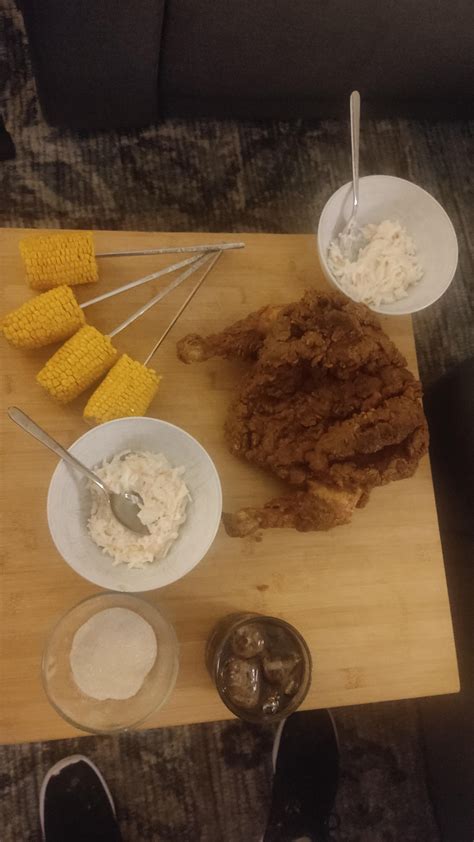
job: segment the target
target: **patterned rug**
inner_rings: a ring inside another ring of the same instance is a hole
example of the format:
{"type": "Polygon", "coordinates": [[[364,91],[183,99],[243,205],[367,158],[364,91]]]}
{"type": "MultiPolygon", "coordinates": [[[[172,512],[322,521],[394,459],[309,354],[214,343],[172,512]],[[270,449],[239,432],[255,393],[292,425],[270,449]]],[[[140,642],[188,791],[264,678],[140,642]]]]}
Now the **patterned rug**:
{"type": "MultiPolygon", "coordinates": [[[[4,747],[0,749],[0,774],[2,842],[36,842],[38,835],[37,803],[42,778],[51,765],[68,754],[83,753],[90,757],[103,771],[116,801],[118,818],[125,842],[261,842],[270,801],[272,730],[236,721],[123,734],[117,737],[86,737],[78,739],[4,747]]],[[[341,747],[341,778],[332,823],[331,842],[438,842],[439,838],[426,786],[422,751],[420,745],[416,706],[409,701],[334,711],[341,747]]]]}
{"type": "MultiPolygon", "coordinates": [[[[137,131],[80,135],[48,126],[42,118],[37,101],[21,17],[11,0],[3,0],[1,17],[6,53],[0,57],[0,77],[5,79],[0,106],[16,146],[16,159],[0,163],[0,224],[4,226],[32,226],[162,230],[313,232],[323,205],[332,192],[350,177],[348,126],[332,121],[255,123],[202,120],[173,120],[137,131]]],[[[3,842],[31,842],[38,839],[37,801],[40,782],[48,767],[60,757],[77,751],[88,754],[101,767],[115,795],[125,842],[144,840],[178,842],[257,842],[264,828],[271,788],[271,729],[254,728],[238,721],[101,737],[0,748],[0,817],[3,842]]],[[[363,122],[361,149],[361,174],[379,172],[401,176],[420,184],[440,200],[454,223],[459,240],[460,260],[456,279],[442,300],[414,319],[422,380],[426,387],[456,363],[474,353],[472,280],[473,276],[473,183],[465,175],[474,132],[473,123],[410,121],[388,118],[363,122]]],[[[413,701],[335,710],[341,745],[341,778],[332,833],[333,842],[438,842],[439,838],[426,785],[417,706],[413,701]]]]}

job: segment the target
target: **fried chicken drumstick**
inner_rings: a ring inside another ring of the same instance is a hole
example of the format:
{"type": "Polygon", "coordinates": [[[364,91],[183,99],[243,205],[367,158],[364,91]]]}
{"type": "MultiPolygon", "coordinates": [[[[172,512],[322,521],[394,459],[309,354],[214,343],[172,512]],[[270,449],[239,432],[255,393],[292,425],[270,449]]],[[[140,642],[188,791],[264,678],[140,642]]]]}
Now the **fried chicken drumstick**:
{"type": "Polygon", "coordinates": [[[223,517],[228,533],[239,537],[268,527],[291,527],[301,531],[322,530],[350,521],[354,508],[365,506],[374,487],[413,475],[428,446],[428,432],[421,402],[421,385],[406,368],[406,361],[381,328],[377,319],[366,306],[354,303],[341,295],[310,291],[300,301],[285,306],[263,308],[218,334],[204,338],[191,334],[178,343],[178,357],[185,363],[206,360],[213,356],[239,357],[252,363],[228,412],[225,433],[230,452],[276,474],[294,489],[288,495],[271,500],[261,508],[246,508],[223,517]]]}

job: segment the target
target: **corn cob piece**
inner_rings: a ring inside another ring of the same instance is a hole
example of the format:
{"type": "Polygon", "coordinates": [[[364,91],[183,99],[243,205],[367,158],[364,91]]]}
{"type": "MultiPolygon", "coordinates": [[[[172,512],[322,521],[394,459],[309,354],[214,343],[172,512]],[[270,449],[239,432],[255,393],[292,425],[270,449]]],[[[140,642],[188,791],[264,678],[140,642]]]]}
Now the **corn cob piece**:
{"type": "Polygon", "coordinates": [[[123,354],[111,369],[89,399],[85,407],[83,416],[88,423],[97,424],[123,417],[144,415],[157,392],[161,378],[154,370],[123,354]]]}
{"type": "Polygon", "coordinates": [[[103,375],[113,364],[117,356],[117,352],[109,338],[90,325],[85,325],[58,349],[39,372],[36,379],[47,392],[60,403],[67,403],[73,400],[103,375]]]}
{"type": "Polygon", "coordinates": [[[63,284],[74,285],[89,283],[98,280],[98,271],[95,257],[92,232],[74,231],[66,231],[47,234],[37,234],[26,237],[20,241],[19,247],[25,266],[27,280],[31,287],[38,290],[47,290],[63,284]]]}
{"type": "Polygon", "coordinates": [[[83,311],[79,305],[70,287],[63,285],[34,297],[6,316],[1,325],[1,329],[8,342],[17,348],[28,349],[35,349],[68,338],[86,323],[83,311]]]}
{"type": "MultiPolygon", "coordinates": [[[[208,264],[202,276],[154,346],[143,364],[136,361],[124,354],[109,372],[89,400],[84,410],[84,420],[93,423],[101,423],[125,416],[142,415],[146,412],[158,389],[161,378],[154,370],[148,367],[149,362],[202,285],[209,272],[220,257],[220,251],[209,260],[208,256],[201,257],[197,262],[195,268],[208,264]]],[[[182,281],[196,269],[187,270],[181,277],[182,281]]]]}

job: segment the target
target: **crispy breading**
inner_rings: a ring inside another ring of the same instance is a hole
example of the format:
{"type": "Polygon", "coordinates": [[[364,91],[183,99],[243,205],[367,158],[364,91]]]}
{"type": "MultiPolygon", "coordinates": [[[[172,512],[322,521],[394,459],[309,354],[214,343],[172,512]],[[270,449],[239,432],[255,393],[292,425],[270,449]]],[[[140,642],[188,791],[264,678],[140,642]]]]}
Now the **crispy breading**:
{"type": "Polygon", "coordinates": [[[382,329],[375,315],[365,306],[351,302],[341,294],[307,292],[301,301],[282,307],[265,307],[220,333],[203,339],[193,334],[178,343],[178,356],[187,363],[216,355],[254,360],[227,415],[225,434],[231,452],[277,475],[295,488],[293,494],[269,502],[261,509],[245,509],[224,519],[230,535],[242,535],[265,527],[284,526],[300,530],[325,529],[349,521],[354,507],[365,505],[373,487],[412,475],[428,446],[428,432],[421,402],[421,385],[406,368],[406,360],[382,329]]]}

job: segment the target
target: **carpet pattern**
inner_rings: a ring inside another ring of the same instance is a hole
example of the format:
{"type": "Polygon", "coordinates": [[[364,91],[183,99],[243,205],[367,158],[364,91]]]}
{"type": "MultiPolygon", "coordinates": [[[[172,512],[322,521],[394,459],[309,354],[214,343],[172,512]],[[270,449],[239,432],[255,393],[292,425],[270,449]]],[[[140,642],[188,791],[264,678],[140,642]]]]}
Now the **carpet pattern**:
{"type": "MultiPolygon", "coordinates": [[[[272,730],[235,721],[155,730],[112,737],[85,737],[80,739],[2,747],[0,751],[0,816],[3,842],[35,842],[39,837],[37,806],[42,778],[51,765],[68,754],[83,753],[90,757],[104,773],[116,801],[118,818],[125,842],[260,842],[270,802],[272,730]]],[[[416,709],[411,702],[400,702],[334,711],[341,747],[341,779],[332,820],[331,842],[415,842],[438,842],[439,837],[426,788],[416,709]]]]}
{"type": "MultiPolygon", "coordinates": [[[[335,121],[258,123],[200,120],[174,120],[140,130],[80,135],[46,125],[38,106],[21,16],[11,0],[4,0],[0,17],[5,52],[0,55],[1,109],[16,146],[16,159],[0,163],[0,224],[4,226],[270,232],[313,232],[323,205],[334,190],[350,177],[348,127],[335,121]]],[[[42,777],[51,764],[68,753],[84,752],[99,764],[113,789],[126,842],[145,841],[257,842],[262,834],[271,791],[271,730],[231,722],[10,747],[0,748],[0,816],[3,842],[29,842],[38,839],[37,798],[42,777]]],[[[473,123],[411,121],[387,118],[362,123],[361,173],[383,172],[414,180],[438,198],[450,215],[459,239],[460,259],[455,281],[442,300],[414,319],[422,380],[426,387],[455,364],[474,353],[473,318],[473,182],[465,176],[474,133],[473,123]]],[[[335,711],[341,746],[341,780],[331,837],[336,842],[438,842],[439,838],[426,785],[416,702],[397,702],[335,711]]]]}

